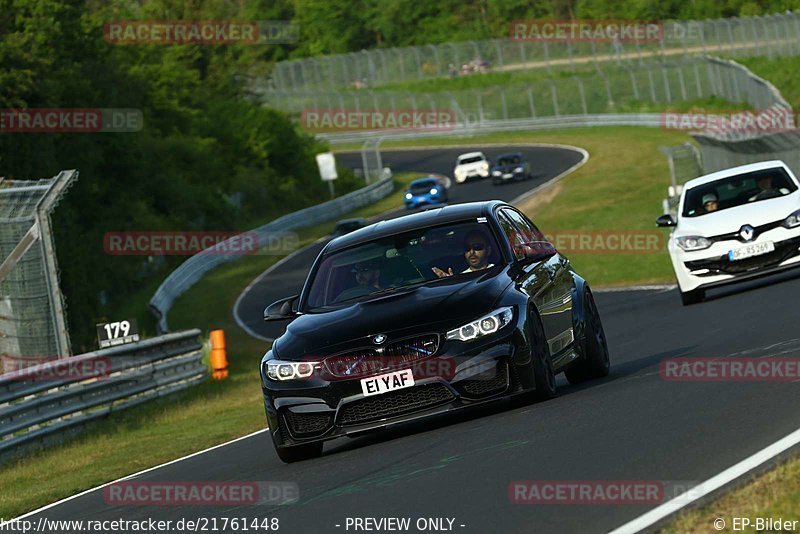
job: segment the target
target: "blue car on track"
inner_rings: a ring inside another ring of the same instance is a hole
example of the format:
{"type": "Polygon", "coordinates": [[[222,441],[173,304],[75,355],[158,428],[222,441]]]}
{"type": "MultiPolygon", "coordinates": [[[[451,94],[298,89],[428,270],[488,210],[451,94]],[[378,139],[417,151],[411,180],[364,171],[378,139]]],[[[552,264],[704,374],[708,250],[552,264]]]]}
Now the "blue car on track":
{"type": "Polygon", "coordinates": [[[406,209],[412,209],[422,205],[443,203],[447,201],[447,190],[444,184],[440,182],[437,178],[431,176],[412,181],[404,196],[406,209]]]}

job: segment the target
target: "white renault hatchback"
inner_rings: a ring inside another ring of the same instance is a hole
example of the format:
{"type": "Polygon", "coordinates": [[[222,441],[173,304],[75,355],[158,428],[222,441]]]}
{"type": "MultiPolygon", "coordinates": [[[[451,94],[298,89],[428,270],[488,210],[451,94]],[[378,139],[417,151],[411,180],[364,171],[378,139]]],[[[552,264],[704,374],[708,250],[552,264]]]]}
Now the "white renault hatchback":
{"type": "Polygon", "coordinates": [[[746,165],[717,172],[694,179],[685,184],[678,207],[677,221],[670,215],[663,215],[656,221],[659,227],[674,227],[668,246],[684,306],[704,300],[706,289],[800,265],[800,183],[785,163],[776,160],[746,165]]]}

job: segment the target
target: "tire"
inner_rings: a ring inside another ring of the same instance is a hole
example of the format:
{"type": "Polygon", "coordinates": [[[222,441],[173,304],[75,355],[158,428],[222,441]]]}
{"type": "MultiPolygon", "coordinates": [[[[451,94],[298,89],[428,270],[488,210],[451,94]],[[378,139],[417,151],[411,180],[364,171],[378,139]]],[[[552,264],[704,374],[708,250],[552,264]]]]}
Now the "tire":
{"type": "Polygon", "coordinates": [[[277,443],[274,435],[271,436],[279,459],[285,463],[292,463],[319,457],[322,453],[323,449],[323,442],[321,441],[292,446],[282,446],[277,443]]]}
{"type": "Polygon", "coordinates": [[[686,292],[681,291],[679,286],[679,290],[683,306],[687,306],[697,304],[703,301],[705,297],[705,290],[701,288],[693,290],[686,292]]]}
{"type": "Polygon", "coordinates": [[[535,312],[529,311],[529,330],[532,342],[531,349],[531,354],[535,384],[534,397],[538,400],[546,400],[554,398],[557,395],[555,377],[549,348],[542,324],[538,316],[535,312]]]}
{"type": "Polygon", "coordinates": [[[570,384],[579,384],[590,380],[604,377],[608,375],[610,370],[610,360],[604,328],[591,291],[587,288],[585,289],[584,304],[585,328],[582,343],[583,359],[565,371],[565,375],[570,384]]]}

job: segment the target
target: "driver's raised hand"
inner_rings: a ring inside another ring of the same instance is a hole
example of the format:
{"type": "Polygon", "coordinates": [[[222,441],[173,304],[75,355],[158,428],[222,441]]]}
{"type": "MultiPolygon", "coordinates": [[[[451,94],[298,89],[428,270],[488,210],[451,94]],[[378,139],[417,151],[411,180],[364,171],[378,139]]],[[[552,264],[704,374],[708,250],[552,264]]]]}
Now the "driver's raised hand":
{"type": "Polygon", "coordinates": [[[454,274],[452,268],[448,268],[447,272],[443,270],[433,266],[432,270],[437,276],[437,277],[441,278],[451,276],[454,274]]]}

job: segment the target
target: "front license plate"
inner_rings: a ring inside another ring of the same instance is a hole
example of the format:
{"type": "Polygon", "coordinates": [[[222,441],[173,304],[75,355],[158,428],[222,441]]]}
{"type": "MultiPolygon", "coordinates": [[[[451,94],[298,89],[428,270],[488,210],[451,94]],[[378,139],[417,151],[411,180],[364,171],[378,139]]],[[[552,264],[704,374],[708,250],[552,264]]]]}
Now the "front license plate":
{"type": "Polygon", "coordinates": [[[735,249],[729,251],[728,255],[729,261],[735,261],[769,253],[774,251],[775,247],[773,242],[769,241],[770,242],[756,243],[735,249]]]}
{"type": "Polygon", "coordinates": [[[413,374],[410,368],[400,371],[363,379],[360,381],[362,390],[364,396],[368,396],[380,394],[413,386],[414,382],[413,374]]]}

